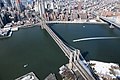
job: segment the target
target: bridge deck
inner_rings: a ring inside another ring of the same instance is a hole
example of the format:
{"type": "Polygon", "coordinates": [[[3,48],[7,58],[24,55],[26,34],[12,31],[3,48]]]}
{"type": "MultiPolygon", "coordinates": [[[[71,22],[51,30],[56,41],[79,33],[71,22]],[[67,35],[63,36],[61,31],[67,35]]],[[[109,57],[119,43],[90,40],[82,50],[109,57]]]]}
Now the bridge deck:
{"type": "MultiPolygon", "coordinates": [[[[42,28],[46,30],[54,40],[65,54],[70,60],[70,54],[74,53],[74,50],[71,49],[63,43],[63,41],[50,29],[52,28],[49,28],[41,19],[41,23],[40,23],[42,28]]],[[[88,72],[88,68],[82,63],[79,63],[73,62],[73,66],[77,68],[77,69],[80,73],[85,79],[86,80],[95,80],[93,76],[88,72]]],[[[81,60],[81,62],[82,62],[82,61],[81,60]]]]}

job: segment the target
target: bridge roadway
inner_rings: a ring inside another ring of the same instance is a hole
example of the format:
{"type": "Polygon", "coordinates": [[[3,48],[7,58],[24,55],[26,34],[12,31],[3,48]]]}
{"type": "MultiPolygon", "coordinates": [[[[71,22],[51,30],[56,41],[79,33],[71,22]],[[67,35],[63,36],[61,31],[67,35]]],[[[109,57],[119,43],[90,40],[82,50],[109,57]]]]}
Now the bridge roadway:
{"type": "MultiPolygon", "coordinates": [[[[64,44],[64,42],[50,29],[52,28],[50,28],[46,25],[44,20],[43,19],[40,21],[40,25],[42,29],[45,29],[54,40],[65,54],[70,60],[70,55],[73,54],[74,54],[75,50],[70,48],[64,44]]],[[[95,80],[95,79],[92,74],[89,70],[87,66],[85,66],[85,63],[81,60],[78,61],[78,60],[72,62],[73,67],[77,68],[78,72],[81,74],[84,79],[85,80],[95,80]]],[[[81,56],[81,55],[80,54],[80,56],[81,56]]]]}
{"type": "Polygon", "coordinates": [[[115,22],[108,19],[104,17],[101,17],[99,18],[108,23],[109,23],[114,26],[118,28],[120,28],[120,24],[118,24],[115,22]]]}

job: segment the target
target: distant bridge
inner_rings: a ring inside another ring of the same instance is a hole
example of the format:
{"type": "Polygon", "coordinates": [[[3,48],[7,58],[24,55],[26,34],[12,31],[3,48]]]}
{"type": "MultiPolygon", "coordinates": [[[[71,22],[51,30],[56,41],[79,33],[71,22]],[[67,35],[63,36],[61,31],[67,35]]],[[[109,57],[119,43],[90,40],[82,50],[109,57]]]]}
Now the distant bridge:
{"type": "Polygon", "coordinates": [[[54,40],[61,49],[69,59],[69,65],[70,69],[76,68],[80,74],[81,74],[84,79],[85,80],[95,80],[95,77],[94,79],[93,75],[86,65],[87,65],[86,61],[85,60],[82,56],[80,52],[80,50],[73,48],[71,48],[65,45],[63,41],[53,32],[51,28],[47,26],[44,20],[45,19],[41,19],[40,24],[42,29],[45,29],[54,40]]]}
{"type": "Polygon", "coordinates": [[[120,28],[120,24],[116,23],[117,22],[111,21],[112,20],[105,18],[107,17],[101,17],[99,18],[105,22],[109,23],[110,24],[110,28],[113,28],[113,25],[115,27],[120,28]]]}

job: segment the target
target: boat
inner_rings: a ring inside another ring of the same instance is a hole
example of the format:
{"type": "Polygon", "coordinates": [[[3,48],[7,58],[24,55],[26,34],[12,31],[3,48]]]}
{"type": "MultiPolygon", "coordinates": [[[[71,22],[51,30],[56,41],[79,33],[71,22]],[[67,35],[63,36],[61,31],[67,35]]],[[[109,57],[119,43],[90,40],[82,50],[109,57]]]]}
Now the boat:
{"type": "Polygon", "coordinates": [[[22,67],[26,68],[28,65],[29,64],[26,64],[22,67]]]}

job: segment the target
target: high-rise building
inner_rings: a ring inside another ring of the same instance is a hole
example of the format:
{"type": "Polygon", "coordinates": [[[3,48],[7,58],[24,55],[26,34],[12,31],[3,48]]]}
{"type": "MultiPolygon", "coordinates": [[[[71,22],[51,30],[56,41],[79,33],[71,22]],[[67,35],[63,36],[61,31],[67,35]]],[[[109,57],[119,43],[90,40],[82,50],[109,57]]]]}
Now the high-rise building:
{"type": "Polygon", "coordinates": [[[0,7],[4,7],[3,6],[5,7],[12,6],[11,1],[12,0],[0,0],[0,7]]]}
{"type": "Polygon", "coordinates": [[[4,1],[0,0],[0,8],[4,6],[3,2],[4,1]]]}
{"type": "Polygon", "coordinates": [[[82,9],[81,4],[82,6],[82,2],[79,0],[78,1],[78,11],[80,12],[82,9]]]}
{"type": "Polygon", "coordinates": [[[6,1],[7,6],[12,6],[11,1],[12,0],[3,0],[6,1]]]}
{"type": "Polygon", "coordinates": [[[27,0],[11,0],[12,7],[13,6],[15,6],[18,1],[23,5],[26,6],[27,4],[27,0]]]}
{"type": "Polygon", "coordinates": [[[35,6],[34,7],[35,11],[39,12],[41,17],[42,17],[44,13],[45,16],[45,9],[44,0],[36,0],[35,2],[35,6]]]}
{"type": "Polygon", "coordinates": [[[46,13],[45,12],[44,0],[38,0],[38,3],[40,16],[44,16],[42,15],[46,13]]]}

